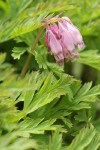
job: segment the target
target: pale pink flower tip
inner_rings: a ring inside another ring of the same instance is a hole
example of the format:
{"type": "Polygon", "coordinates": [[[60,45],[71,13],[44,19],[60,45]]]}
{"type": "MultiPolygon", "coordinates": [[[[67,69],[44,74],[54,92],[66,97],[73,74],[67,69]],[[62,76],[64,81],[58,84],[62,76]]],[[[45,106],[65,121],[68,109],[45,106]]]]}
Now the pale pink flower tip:
{"type": "Polygon", "coordinates": [[[53,53],[56,60],[59,65],[63,65],[64,63],[64,59],[73,61],[79,58],[79,55],[77,51],[75,51],[75,48],[79,49],[79,50],[83,48],[84,47],[84,43],[81,35],[79,30],[78,29],[71,21],[68,17],[64,17],[60,18],[57,17],[56,19],[58,22],[58,24],[54,23],[53,23],[49,25],[48,25],[46,21],[46,23],[47,27],[46,25],[46,31],[45,42],[48,48],[48,50],[52,52],[53,53]]]}

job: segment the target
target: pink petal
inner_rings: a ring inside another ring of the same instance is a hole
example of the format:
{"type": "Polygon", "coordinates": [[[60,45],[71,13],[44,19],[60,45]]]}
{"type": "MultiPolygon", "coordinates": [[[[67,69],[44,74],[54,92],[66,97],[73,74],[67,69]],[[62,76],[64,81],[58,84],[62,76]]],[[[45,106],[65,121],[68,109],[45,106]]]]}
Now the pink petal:
{"type": "Polygon", "coordinates": [[[56,54],[57,53],[62,51],[62,48],[59,42],[56,38],[52,31],[51,30],[47,30],[48,37],[49,41],[50,48],[52,49],[52,52],[56,54]]]}
{"type": "Polygon", "coordinates": [[[55,36],[51,30],[47,30],[48,37],[49,39],[49,43],[51,50],[54,54],[56,57],[57,55],[56,59],[57,61],[62,60],[64,59],[62,47],[60,42],[55,36]]]}
{"type": "Polygon", "coordinates": [[[68,22],[71,24],[73,24],[69,18],[67,17],[62,17],[63,24],[64,22],[66,24],[68,22]]]}
{"type": "Polygon", "coordinates": [[[80,43],[78,43],[78,48],[79,50],[83,48],[84,48],[84,42],[83,41],[80,43]]]}
{"type": "Polygon", "coordinates": [[[60,22],[58,23],[59,27],[62,37],[62,44],[63,48],[71,52],[74,50],[74,45],[72,37],[68,29],[64,27],[62,23],[60,22]]]}
{"type": "Polygon", "coordinates": [[[60,35],[58,26],[54,23],[52,24],[50,24],[50,30],[55,34],[57,39],[60,39],[61,35],[60,35]]]}
{"type": "Polygon", "coordinates": [[[44,39],[45,42],[47,47],[50,47],[48,39],[48,36],[47,33],[44,39]]]}
{"type": "Polygon", "coordinates": [[[54,34],[58,34],[59,33],[59,29],[57,25],[54,23],[52,24],[50,24],[50,29],[54,34]]]}
{"type": "Polygon", "coordinates": [[[57,56],[55,53],[54,56],[55,58],[57,63],[61,66],[62,65],[64,65],[64,56],[62,56],[62,53],[58,53],[57,56]]]}
{"type": "Polygon", "coordinates": [[[75,26],[68,23],[67,22],[67,27],[73,39],[74,44],[77,45],[79,49],[84,47],[84,43],[81,35],[79,31],[75,26]],[[78,46],[79,44],[81,46],[78,46]]]}

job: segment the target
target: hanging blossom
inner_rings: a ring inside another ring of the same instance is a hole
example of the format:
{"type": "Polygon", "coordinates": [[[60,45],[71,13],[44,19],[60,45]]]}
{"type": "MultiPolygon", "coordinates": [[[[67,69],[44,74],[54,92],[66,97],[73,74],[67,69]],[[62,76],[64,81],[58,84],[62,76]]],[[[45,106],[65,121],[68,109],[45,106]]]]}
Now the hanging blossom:
{"type": "Polygon", "coordinates": [[[78,53],[75,49],[77,46],[77,50],[78,48],[79,50],[84,47],[84,43],[81,35],[79,30],[78,29],[71,21],[68,17],[64,17],[60,18],[57,17],[55,18],[58,23],[59,24],[54,23],[48,24],[48,21],[53,20],[53,18],[49,19],[51,20],[46,21],[46,31],[45,42],[47,46],[49,51],[53,53],[57,63],[60,65],[63,65],[64,63],[64,59],[68,61],[70,60],[73,61],[79,58],[79,54],[78,53]]]}

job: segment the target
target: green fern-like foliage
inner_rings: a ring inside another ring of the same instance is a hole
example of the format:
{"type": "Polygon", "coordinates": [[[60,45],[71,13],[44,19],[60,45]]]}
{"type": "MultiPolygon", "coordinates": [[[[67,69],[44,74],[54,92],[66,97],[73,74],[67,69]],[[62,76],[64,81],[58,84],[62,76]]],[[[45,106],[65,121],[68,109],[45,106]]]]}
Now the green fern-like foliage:
{"type": "Polygon", "coordinates": [[[0,65],[0,150],[100,150],[100,118],[98,117],[100,112],[100,84],[98,84],[100,80],[100,54],[99,50],[100,46],[99,41],[99,33],[100,29],[98,25],[100,23],[99,16],[100,18],[99,7],[99,1],[94,2],[94,0],[89,1],[71,0],[63,1],[58,0],[58,1],[53,0],[49,1],[37,0],[31,1],[33,0],[1,0],[0,3],[0,65]],[[54,61],[53,56],[48,52],[44,43],[45,29],[43,22],[44,19],[58,14],[63,12],[63,15],[71,18],[81,31],[86,45],[85,49],[79,52],[80,57],[75,63],[65,63],[65,67],[58,66],[54,61]],[[86,75],[85,73],[88,82],[84,83],[80,79],[85,64],[90,68],[96,71],[97,75],[97,81],[93,82],[90,81],[90,77],[87,70],[86,75]],[[31,63],[25,76],[23,78],[20,74],[22,67],[27,59],[28,53],[31,53],[32,57],[31,63]],[[43,27],[44,29],[33,52],[32,48],[35,40],[38,33],[43,27]],[[73,76],[78,74],[77,79],[73,76]],[[73,73],[73,75],[68,75],[73,73]]]}
{"type": "MultiPolygon", "coordinates": [[[[67,147],[62,144],[62,134],[68,132],[72,128],[74,132],[74,126],[73,122],[69,118],[73,115],[75,110],[87,110],[92,106],[90,105],[96,101],[96,96],[100,94],[100,86],[96,86],[91,88],[92,83],[88,83],[82,86],[79,80],[77,80],[70,76],[65,74],[59,73],[62,75],[59,78],[54,76],[54,73],[48,73],[47,71],[42,73],[36,72],[27,75],[23,80],[19,78],[12,73],[10,75],[10,80],[9,78],[9,74],[6,78],[6,74],[3,74],[4,79],[0,87],[1,94],[0,101],[0,106],[1,138],[2,143],[0,149],[16,149],[19,145],[20,149],[34,148],[39,149],[39,148],[44,149],[43,145],[45,144],[45,149],[84,149],[87,145],[87,147],[92,147],[96,148],[99,147],[100,140],[99,136],[99,132],[97,133],[93,126],[88,127],[82,130],[76,137],[72,144],[67,147]],[[96,138],[96,133],[98,136],[98,138],[94,145],[91,144],[91,141],[96,138]],[[50,144],[49,141],[50,131],[54,132],[50,144]],[[44,140],[41,143],[38,138],[39,133],[44,140]],[[19,109],[18,104],[22,102],[23,104],[23,108],[19,109]],[[57,123],[62,120],[62,124],[57,123]],[[9,140],[6,139],[10,136],[9,140]],[[5,143],[5,139],[7,142],[5,143]],[[46,135],[47,137],[45,140],[46,135]],[[82,138],[81,140],[80,135],[82,138]],[[46,134],[49,131],[47,135],[46,134]],[[88,141],[87,138],[85,138],[88,137],[88,141]],[[26,143],[27,140],[27,145],[26,143]]],[[[2,69],[5,64],[3,61],[5,55],[4,54],[0,56],[2,57],[1,61],[2,65],[1,69],[3,73],[2,69]]],[[[9,70],[12,69],[10,65],[9,70]]],[[[79,123],[79,117],[77,117],[79,123]]]]}

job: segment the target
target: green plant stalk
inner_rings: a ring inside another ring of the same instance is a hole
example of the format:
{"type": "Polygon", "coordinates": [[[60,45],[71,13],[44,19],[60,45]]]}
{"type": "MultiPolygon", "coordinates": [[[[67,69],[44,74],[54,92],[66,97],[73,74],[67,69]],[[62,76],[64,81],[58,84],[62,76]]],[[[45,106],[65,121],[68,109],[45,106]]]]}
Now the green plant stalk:
{"type": "MultiPolygon", "coordinates": [[[[30,53],[29,54],[27,58],[25,63],[21,72],[21,77],[23,77],[26,73],[28,69],[29,64],[32,58],[32,53],[30,53]]],[[[40,37],[44,29],[44,28],[43,26],[41,30],[40,28],[40,31],[38,33],[33,45],[31,51],[32,52],[34,51],[40,37]]]]}

